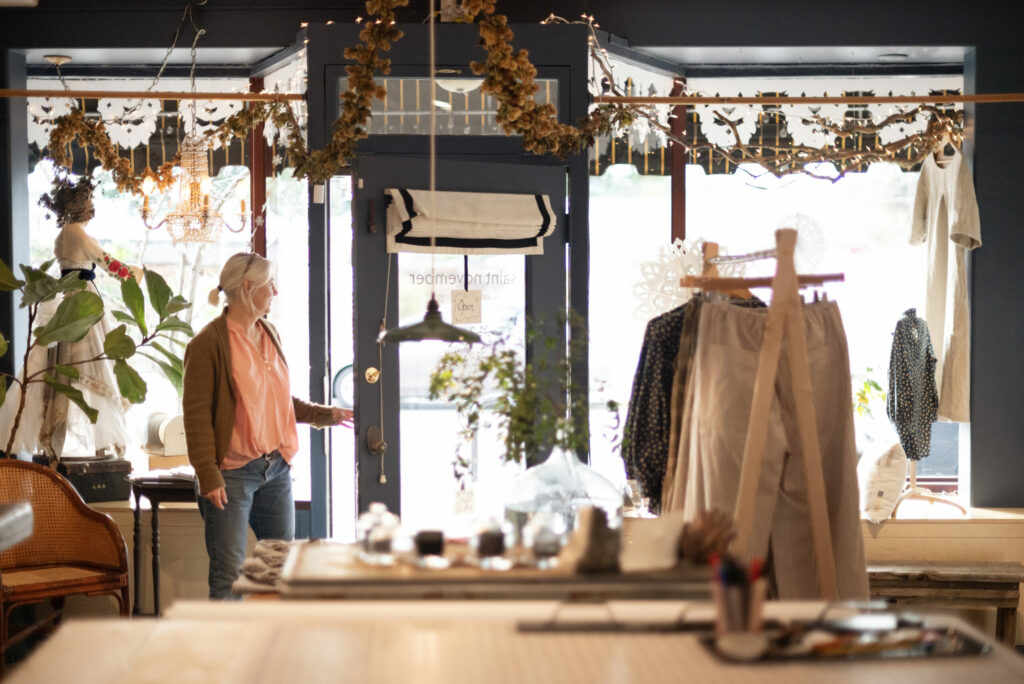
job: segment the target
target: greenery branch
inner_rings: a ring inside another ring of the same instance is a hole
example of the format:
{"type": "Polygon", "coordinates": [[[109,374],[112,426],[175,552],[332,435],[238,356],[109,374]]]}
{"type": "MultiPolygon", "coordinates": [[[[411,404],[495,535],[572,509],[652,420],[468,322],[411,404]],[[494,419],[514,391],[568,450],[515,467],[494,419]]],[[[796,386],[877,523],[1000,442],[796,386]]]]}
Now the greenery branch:
{"type": "Polygon", "coordinates": [[[864,373],[859,376],[854,373],[854,390],[853,405],[856,415],[873,418],[872,406],[875,402],[879,402],[884,406],[887,399],[887,392],[873,376],[875,372],[874,368],[868,367],[864,373]]]}
{"type": "MultiPolygon", "coordinates": [[[[89,290],[77,271],[56,279],[47,273],[55,260],[49,260],[37,268],[21,265],[24,280],[17,278],[6,264],[0,261],[0,291],[21,293],[21,308],[27,308],[28,330],[21,377],[0,372],[0,406],[6,401],[8,378],[20,387],[19,400],[4,453],[10,457],[26,405],[29,384],[41,382],[79,407],[94,424],[99,412],[87,403],[81,390],[73,385],[80,377],[78,366],[99,361],[111,361],[120,395],[135,405],[145,400],[148,386],[129,361],[137,354],[153,361],[180,393],[184,366],[181,357],[158,340],[175,341],[175,334],[194,335],[191,327],[175,315],[192,305],[179,295],[174,295],[164,279],[154,271],[144,270],[144,278],[150,306],[157,315],[157,323],[151,330],[146,320],[146,297],[137,281],[129,277],[121,282],[121,295],[126,311],[112,311],[113,316],[122,324],[106,333],[102,353],[88,359],[62,364],[52,364],[34,371],[29,370],[29,358],[34,349],[57,343],[73,344],[81,341],[104,316],[104,304],[99,295],[89,290]],[[36,326],[41,305],[56,298],[62,297],[53,314],[44,324],[36,326]]],[[[9,342],[0,334],[0,357],[7,353],[9,342]]]]}
{"type": "MultiPolygon", "coordinates": [[[[542,350],[535,361],[524,362],[521,346],[513,344],[509,335],[500,335],[491,343],[476,346],[452,345],[443,356],[430,376],[429,398],[451,402],[464,421],[460,434],[467,443],[474,439],[481,427],[496,427],[503,434],[504,460],[534,464],[550,446],[578,453],[590,451],[590,431],[587,416],[588,394],[573,382],[570,370],[570,354],[552,337],[540,338],[535,326],[529,326],[528,339],[539,341],[542,350]]],[[[613,432],[618,426],[618,404],[609,400],[606,405],[613,416],[613,432]]],[[[456,474],[464,474],[466,464],[460,452],[456,462],[456,474]]],[[[576,336],[570,346],[586,344],[576,336]]]]}

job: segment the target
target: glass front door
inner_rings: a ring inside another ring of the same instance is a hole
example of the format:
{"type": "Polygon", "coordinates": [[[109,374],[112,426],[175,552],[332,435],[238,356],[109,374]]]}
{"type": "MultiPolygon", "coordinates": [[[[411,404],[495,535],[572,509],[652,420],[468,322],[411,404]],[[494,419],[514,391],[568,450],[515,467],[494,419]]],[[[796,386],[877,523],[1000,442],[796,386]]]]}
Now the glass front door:
{"type": "MultiPolygon", "coordinates": [[[[491,341],[500,335],[528,357],[532,352],[526,340],[527,319],[554,321],[564,314],[566,295],[565,225],[561,210],[565,205],[565,166],[540,164],[508,164],[456,161],[447,158],[437,161],[438,190],[546,194],[555,210],[556,229],[544,242],[544,255],[469,255],[467,264],[462,255],[386,254],[385,188],[428,188],[428,159],[370,154],[356,160],[353,188],[354,348],[353,393],[357,413],[356,466],[359,511],[380,500],[415,525],[444,526],[460,514],[477,516],[500,513],[502,497],[517,467],[503,465],[501,445],[496,433],[484,431],[468,444],[460,444],[460,417],[447,405],[428,399],[429,376],[447,347],[446,343],[427,341],[377,345],[382,318],[388,328],[422,321],[432,291],[438,300],[444,320],[452,322],[451,293],[467,285],[482,292],[482,323],[467,326],[491,341]],[[372,429],[382,434],[388,448],[382,453],[370,449],[366,440],[372,429]]],[[[338,298],[333,283],[332,299],[338,298]]]]}

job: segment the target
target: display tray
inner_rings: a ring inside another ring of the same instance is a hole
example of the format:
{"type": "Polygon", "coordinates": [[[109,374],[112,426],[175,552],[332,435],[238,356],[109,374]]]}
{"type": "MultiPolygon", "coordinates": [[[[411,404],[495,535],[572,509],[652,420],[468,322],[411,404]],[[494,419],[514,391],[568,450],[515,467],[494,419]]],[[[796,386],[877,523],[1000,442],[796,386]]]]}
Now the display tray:
{"type": "Polygon", "coordinates": [[[690,566],[658,572],[577,574],[560,567],[542,568],[509,564],[507,569],[485,568],[469,560],[465,548],[449,545],[445,559],[446,567],[434,567],[430,564],[398,561],[388,565],[371,564],[361,560],[359,548],[354,545],[325,542],[309,542],[292,547],[282,572],[282,596],[299,598],[400,599],[463,599],[654,600],[705,599],[709,598],[710,572],[707,567],[690,566]]]}
{"type": "Polygon", "coordinates": [[[817,623],[795,623],[786,627],[765,629],[764,636],[766,649],[755,658],[741,644],[735,653],[730,653],[728,646],[724,648],[712,634],[704,634],[699,639],[703,646],[717,657],[727,662],[753,662],[762,663],[800,661],[832,662],[837,661],[887,659],[891,660],[969,656],[981,656],[991,652],[991,646],[953,628],[920,627],[885,630],[865,629],[848,629],[817,623]]]}

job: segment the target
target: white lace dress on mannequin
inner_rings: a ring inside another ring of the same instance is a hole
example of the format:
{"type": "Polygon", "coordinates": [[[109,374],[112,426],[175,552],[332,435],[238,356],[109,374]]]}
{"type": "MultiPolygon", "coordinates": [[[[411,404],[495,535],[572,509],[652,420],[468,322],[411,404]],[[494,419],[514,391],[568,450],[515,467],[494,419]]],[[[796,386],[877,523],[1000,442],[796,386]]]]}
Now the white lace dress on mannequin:
{"type": "MultiPolygon", "coordinates": [[[[79,407],[40,381],[30,384],[12,453],[44,453],[52,458],[94,458],[98,456],[123,455],[129,441],[125,421],[125,403],[118,389],[111,360],[76,363],[102,354],[105,336],[114,326],[108,312],[81,341],[33,348],[28,360],[28,375],[53,364],[72,365],[79,370],[80,376],[70,384],[80,390],[87,404],[99,412],[94,425],[79,407]]],[[[102,249],[97,241],[85,232],[85,223],[64,224],[55,241],[54,252],[61,270],[80,269],[87,278],[90,271],[105,271],[102,249]]],[[[20,398],[20,386],[12,383],[0,412],[0,450],[6,446],[20,398]]],[[[42,306],[35,325],[45,324],[59,303],[61,296],[42,306]]],[[[87,279],[87,288],[99,294],[93,282],[87,279]]],[[[105,302],[108,311],[110,302],[105,302]]]]}

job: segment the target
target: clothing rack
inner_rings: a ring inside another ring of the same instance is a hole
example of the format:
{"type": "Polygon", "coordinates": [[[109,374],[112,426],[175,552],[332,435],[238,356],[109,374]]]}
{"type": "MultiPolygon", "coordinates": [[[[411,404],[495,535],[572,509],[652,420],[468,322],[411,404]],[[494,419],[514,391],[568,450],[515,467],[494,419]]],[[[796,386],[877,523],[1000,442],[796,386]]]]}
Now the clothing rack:
{"type": "MultiPolygon", "coordinates": [[[[704,276],[685,276],[680,279],[680,286],[685,287],[712,289],[717,290],[725,290],[744,287],[772,287],[775,281],[775,277],[756,277],[752,278],[738,277],[718,277],[713,279],[713,287],[707,287],[710,279],[704,276]]],[[[846,276],[842,273],[833,273],[831,274],[797,275],[796,279],[798,287],[819,286],[827,282],[843,282],[846,276]]]]}
{"type": "Polygon", "coordinates": [[[797,425],[808,491],[808,503],[820,598],[836,601],[838,593],[818,435],[799,287],[802,283],[813,284],[843,280],[842,273],[797,277],[793,259],[797,236],[795,229],[776,230],[776,274],[772,279],[746,278],[684,277],[681,285],[709,290],[728,290],[738,286],[759,286],[767,279],[772,289],[761,345],[734,514],[737,534],[730,549],[738,557],[747,558],[754,524],[755,504],[767,434],[769,414],[782,346],[786,342],[793,390],[797,425]]]}

